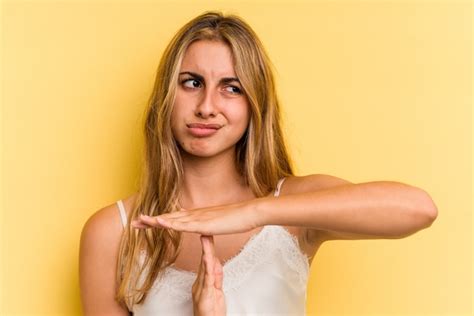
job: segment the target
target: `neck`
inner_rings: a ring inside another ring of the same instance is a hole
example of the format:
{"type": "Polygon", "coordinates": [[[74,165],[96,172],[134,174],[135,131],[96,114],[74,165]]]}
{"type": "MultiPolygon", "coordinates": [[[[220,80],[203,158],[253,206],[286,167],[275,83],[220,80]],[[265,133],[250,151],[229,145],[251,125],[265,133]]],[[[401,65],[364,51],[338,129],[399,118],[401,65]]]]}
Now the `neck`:
{"type": "Polygon", "coordinates": [[[199,157],[182,154],[183,160],[184,178],[179,200],[182,207],[186,209],[193,209],[240,202],[240,201],[253,198],[255,197],[249,187],[245,184],[242,176],[238,173],[233,149],[212,157],[199,157]]]}

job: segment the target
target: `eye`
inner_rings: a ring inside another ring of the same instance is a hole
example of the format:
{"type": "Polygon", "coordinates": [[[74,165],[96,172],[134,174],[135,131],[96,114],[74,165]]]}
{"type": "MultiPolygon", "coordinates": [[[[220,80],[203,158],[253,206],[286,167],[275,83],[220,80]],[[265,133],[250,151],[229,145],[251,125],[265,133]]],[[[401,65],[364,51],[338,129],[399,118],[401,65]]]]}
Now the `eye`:
{"type": "Polygon", "coordinates": [[[197,88],[198,86],[197,86],[193,83],[198,83],[198,85],[201,85],[200,84],[199,80],[193,79],[195,78],[189,78],[191,79],[186,79],[181,81],[182,85],[189,88],[197,88]],[[191,82],[190,86],[189,84],[187,85],[188,82],[191,82]]]}
{"type": "Polygon", "coordinates": [[[228,86],[225,88],[230,88],[234,90],[232,91],[233,90],[229,90],[231,91],[227,90],[228,91],[234,94],[242,94],[242,93],[241,89],[235,86],[228,86]]]}

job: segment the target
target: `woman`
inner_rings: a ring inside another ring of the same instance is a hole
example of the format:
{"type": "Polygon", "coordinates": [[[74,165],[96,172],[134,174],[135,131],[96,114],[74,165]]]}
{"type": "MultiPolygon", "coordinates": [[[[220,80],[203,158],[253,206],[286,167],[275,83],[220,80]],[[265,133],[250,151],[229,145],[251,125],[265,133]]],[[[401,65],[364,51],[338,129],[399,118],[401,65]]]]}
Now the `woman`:
{"type": "Polygon", "coordinates": [[[280,125],[280,109],[269,59],[258,37],[240,17],[207,11],[184,25],[171,40],[162,57],[146,116],[144,161],[140,189],[136,194],[98,211],[85,223],[81,237],[80,274],[82,304],[86,315],[179,315],[226,315],[265,314],[304,315],[309,264],[323,241],[339,239],[402,238],[431,225],[437,215],[437,208],[428,194],[422,189],[392,181],[380,181],[356,184],[333,176],[320,174],[295,177],[280,125]]]}

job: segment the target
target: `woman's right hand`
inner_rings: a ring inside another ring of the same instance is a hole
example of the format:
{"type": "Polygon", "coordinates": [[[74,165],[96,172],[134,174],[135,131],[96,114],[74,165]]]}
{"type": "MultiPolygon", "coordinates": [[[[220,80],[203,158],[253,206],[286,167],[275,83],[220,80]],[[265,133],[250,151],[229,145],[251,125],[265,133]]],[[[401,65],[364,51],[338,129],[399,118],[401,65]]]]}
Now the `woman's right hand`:
{"type": "Polygon", "coordinates": [[[225,298],[222,286],[223,282],[223,267],[219,260],[215,254],[214,241],[213,236],[209,236],[201,235],[202,252],[201,261],[198,274],[192,288],[193,304],[194,316],[226,316],[226,311],[225,298]]]}

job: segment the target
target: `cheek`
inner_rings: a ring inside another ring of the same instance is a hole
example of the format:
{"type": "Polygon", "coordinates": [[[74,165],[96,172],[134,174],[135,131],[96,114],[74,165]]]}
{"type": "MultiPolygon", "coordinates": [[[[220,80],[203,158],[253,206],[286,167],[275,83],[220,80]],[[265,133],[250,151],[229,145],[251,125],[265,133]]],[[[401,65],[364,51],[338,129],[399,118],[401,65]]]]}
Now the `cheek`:
{"type": "Polygon", "coordinates": [[[246,104],[242,104],[239,106],[234,108],[236,109],[232,111],[232,116],[234,119],[234,124],[242,126],[244,128],[246,128],[249,122],[250,118],[250,109],[248,105],[246,104]]]}
{"type": "Polygon", "coordinates": [[[171,119],[172,121],[177,122],[183,122],[185,118],[185,117],[190,115],[190,105],[193,104],[193,100],[187,96],[183,93],[180,93],[179,88],[178,90],[175,97],[174,103],[172,108],[171,119]]]}
{"type": "Polygon", "coordinates": [[[180,121],[182,120],[182,108],[178,105],[180,104],[176,102],[173,106],[170,118],[171,127],[173,134],[176,134],[180,125],[180,121]]]}
{"type": "Polygon", "coordinates": [[[187,102],[186,102],[185,98],[184,98],[179,94],[181,93],[177,93],[172,108],[171,116],[171,120],[178,120],[181,118],[182,120],[183,111],[184,113],[185,105],[189,103],[187,102]]]}

